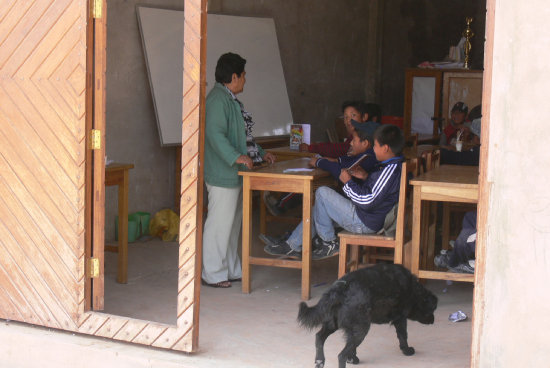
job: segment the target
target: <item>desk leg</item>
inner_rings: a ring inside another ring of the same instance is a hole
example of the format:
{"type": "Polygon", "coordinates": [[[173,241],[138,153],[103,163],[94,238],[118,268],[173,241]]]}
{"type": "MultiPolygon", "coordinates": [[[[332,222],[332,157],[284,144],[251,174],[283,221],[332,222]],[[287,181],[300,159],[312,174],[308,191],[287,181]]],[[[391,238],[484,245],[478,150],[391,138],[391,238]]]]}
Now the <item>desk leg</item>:
{"type": "Polygon", "coordinates": [[[310,180],[304,181],[303,204],[303,231],[302,254],[302,300],[306,301],[310,299],[310,286],[311,264],[311,228],[312,224],[311,211],[312,184],[310,180]]]}
{"type": "Polygon", "coordinates": [[[118,204],[119,222],[118,220],[119,228],[118,253],[117,264],[118,266],[117,283],[127,284],[128,252],[128,201],[129,179],[129,170],[124,170],[122,183],[119,183],[118,188],[118,204]]]}
{"type": "Polygon", "coordinates": [[[414,186],[413,203],[413,208],[412,212],[413,216],[412,243],[412,250],[411,271],[414,275],[418,276],[419,272],[420,254],[421,212],[421,186],[414,186]]]}
{"type": "Polygon", "coordinates": [[[252,209],[252,194],[250,188],[250,178],[247,176],[243,176],[243,204],[242,237],[242,293],[250,293],[251,286],[250,269],[250,249],[251,239],[252,219],[251,215],[252,209]]]}
{"type": "Polygon", "coordinates": [[[260,201],[259,205],[260,209],[260,234],[267,234],[266,225],[266,207],[263,199],[264,191],[260,191],[260,201]]]}

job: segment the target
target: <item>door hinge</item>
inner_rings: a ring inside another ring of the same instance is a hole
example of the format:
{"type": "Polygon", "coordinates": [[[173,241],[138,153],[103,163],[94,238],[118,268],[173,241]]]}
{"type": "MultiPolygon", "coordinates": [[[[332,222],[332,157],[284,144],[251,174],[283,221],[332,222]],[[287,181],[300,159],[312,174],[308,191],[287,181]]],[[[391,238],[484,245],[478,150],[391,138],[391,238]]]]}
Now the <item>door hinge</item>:
{"type": "Polygon", "coordinates": [[[90,0],[91,5],[91,9],[92,17],[96,19],[101,18],[102,16],[102,10],[103,0],[90,0]]]}
{"type": "Polygon", "coordinates": [[[97,150],[101,149],[101,131],[96,129],[92,129],[91,131],[90,138],[90,148],[93,150],[97,150]]]}
{"type": "Polygon", "coordinates": [[[97,258],[89,258],[88,261],[88,277],[92,278],[96,278],[99,277],[99,259],[97,258]]]}

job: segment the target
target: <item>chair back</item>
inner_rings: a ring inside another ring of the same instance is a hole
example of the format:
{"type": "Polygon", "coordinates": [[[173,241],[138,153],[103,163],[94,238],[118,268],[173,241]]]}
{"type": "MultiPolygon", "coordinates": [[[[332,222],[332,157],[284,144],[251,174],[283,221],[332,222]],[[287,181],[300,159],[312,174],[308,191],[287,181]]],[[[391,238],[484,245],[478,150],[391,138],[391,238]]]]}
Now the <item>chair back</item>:
{"type": "Polygon", "coordinates": [[[407,189],[409,180],[417,176],[418,168],[418,159],[414,158],[403,162],[402,167],[400,184],[399,199],[395,239],[396,244],[395,249],[395,263],[402,263],[402,254],[404,237],[406,205],[407,197],[407,189]]]}

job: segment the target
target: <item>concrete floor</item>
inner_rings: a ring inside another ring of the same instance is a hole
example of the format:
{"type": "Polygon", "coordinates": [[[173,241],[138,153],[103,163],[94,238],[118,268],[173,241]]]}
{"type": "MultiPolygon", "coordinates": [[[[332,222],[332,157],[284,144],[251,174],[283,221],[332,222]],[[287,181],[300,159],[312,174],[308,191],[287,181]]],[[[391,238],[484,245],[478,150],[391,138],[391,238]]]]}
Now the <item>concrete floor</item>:
{"type": "MultiPolygon", "coordinates": [[[[97,338],[50,330],[12,322],[0,324],[0,368],[35,367],[38,358],[41,367],[107,367],[183,367],[187,368],[226,367],[312,367],[315,353],[314,344],[315,331],[307,331],[298,326],[296,319],[300,297],[300,274],[298,270],[254,266],[252,273],[252,294],[242,294],[238,282],[228,289],[201,288],[199,352],[191,355],[149,348],[97,338]]],[[[409,322],[409,344],[417,349],[415,356],[407,357],[400,352],[394,328],[388,325],[374,325],[357,352],[361,366],[376,367],[469,367],[471,335],[471,319],[456,324],[449,321],[447,316],[460,309],[471,318],[473,285],[464,283],[455,283],[448,285],[442,281],[428,281],[425,285],[438,296],[439,302],[434,325],[422,325],[416,322],[409,322]]],[[[176,295],[177,243],[164,243],[158,240],[132,242],[129,247],[129,284],[121,285],[115,282],[116,254],[106,253],[105,312],[173,324],[176,312],[176,295]]],[[[337,276],[337,257],[325,260],[314,262],[312,273],[312,298],[309,304],[315,303],[337,276]]],[[[326,367],[337,367],[337,355],[344,345],[343,335],[338,332],[329,337],[325,347],[326,367]]],[[[256,252],[262,252],[259,240],[256,244],[256,252]]]]}

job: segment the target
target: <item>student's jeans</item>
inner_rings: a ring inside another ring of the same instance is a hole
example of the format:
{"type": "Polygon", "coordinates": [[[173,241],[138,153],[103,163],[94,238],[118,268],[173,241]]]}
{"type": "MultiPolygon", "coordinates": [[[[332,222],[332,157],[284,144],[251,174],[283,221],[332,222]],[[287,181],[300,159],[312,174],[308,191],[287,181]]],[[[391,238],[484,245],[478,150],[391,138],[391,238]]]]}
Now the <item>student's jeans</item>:
{"type": "MultiPolygon", "coordinates": [[[[319,187],[315,194],[315,204],[313,208],[313,223],[311,229],[311,233],[312,237],[318,234],[321,239],[325,241],[330,241],[336,239],[335,226],[339,226],[350,232],[366,234],[367,233],[373,233],[374,231],[370,229],[361,221],[356,212],[354,204],[348,199],[344,197],[329,187],[319,187]]],[[[301,251],[302,247],[303,227],[303,222],[301,222],[292,233],[287,241],[291,248],[296,251],[301,251]]]]}
{"type": "Polygon", "coordinates": [[[470,211],[465,214],[463,219],[462,228],[454,244],[453,249],[449,254],[448,266],[455,267],[459,265],[457,264],[468,262],[468,260],[475,258],[475,246],[476,242],[475,240],[468,242],[469,237],[477,232],[476,227],[477,222],[476,215],[477,215],[476,211],[470,211]]]}

